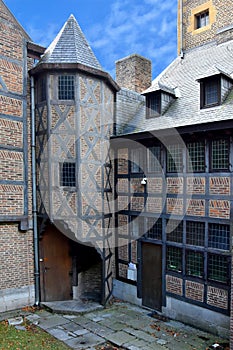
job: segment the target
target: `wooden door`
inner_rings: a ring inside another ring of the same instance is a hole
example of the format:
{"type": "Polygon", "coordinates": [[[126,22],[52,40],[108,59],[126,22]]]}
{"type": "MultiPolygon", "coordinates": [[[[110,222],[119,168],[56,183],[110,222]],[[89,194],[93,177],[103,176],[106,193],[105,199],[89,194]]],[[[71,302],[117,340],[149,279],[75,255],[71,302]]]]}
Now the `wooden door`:
{"type": "Polygon", "coordinates": [[[58,231],[55,227],[51,225],[46,230],[40,243],[40,268],[41,290],[41,301],[50,301],[67,300],[71,299],[72,286],[71,285],[71,278],[72,262],[70,254],[70,240],[65,236],[58,231]]]}
{"type": "Polygon", "coordinates": [[[162,306],[162,246],[147,243],[143,243],[142,246],[142,304],[147,307],[160,311],[162,306]]]}

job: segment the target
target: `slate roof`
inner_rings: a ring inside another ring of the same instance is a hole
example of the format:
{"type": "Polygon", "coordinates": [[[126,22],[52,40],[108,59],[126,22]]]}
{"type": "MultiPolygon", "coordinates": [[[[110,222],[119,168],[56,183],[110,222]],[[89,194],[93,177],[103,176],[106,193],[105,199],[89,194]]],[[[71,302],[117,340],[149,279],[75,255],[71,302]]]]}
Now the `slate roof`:
{"type": "Polygon", "coordinates": [[[77,63],[97,69],[102,70],[101,66],[88,43],[81,29],[74,16],[72,14],[62,28],[54,40],[46,50],[39,63],[77,63]]]}
{"type": "MultiPolygon", "coordinates": [[[[178,57],[154,80],[149,88],[143,92],[143,94],[164,89],[161,87],[166,87],[172,91],[174,91],[177,96],[163,115],[148,119],[145,116],[145,103],[144,106],[144,113],[138,113],[135,107],[135,114],[128,123],[131,123],[131,133],[156,130],[162,130],[170,128],[175,128],[206,123],[210,123],[229,120],[233,120],[233,90],[230,91],[225,101],[219,106],[204,109],[200,109],[200,84],[198,79],[217,74],[223,74],[229,77],[233,78],[233,40],[226,42],[218,45],[214,43],[196,48],[185,53],[184,58],[178,57]]],[[[129,126],[124,129],[118,126],[118,130],[121,130],[120,134],[128,134],[129,126]]],[[[120,115],[117,119],[117,124],[124,125],[124,121],[120,115]]]]}

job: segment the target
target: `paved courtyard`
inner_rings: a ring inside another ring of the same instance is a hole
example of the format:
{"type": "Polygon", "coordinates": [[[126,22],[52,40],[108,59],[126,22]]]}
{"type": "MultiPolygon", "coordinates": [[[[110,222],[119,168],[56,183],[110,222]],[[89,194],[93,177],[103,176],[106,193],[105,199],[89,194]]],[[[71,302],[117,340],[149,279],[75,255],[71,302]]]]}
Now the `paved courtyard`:
{"type": "Polygon", "coordinates": [[[67,313],[64,313],[64,308],[58,303],[54,313],[44,309],[39,310],[34,313],[29,313],[26,317],[29,321],[46,331],[69,346],[71,349],[114,349],[109,344],[117,348],[133,350],[141,349],[174,350],[184,350],[227,349],[228,340],[220,338],[212,334],[207,333],[175,321],[164,318],[145,309],[125,303],[116,302],[107,308],[103,308],[98,305],[95,310],[89,311],[88,307],[83,309],[81,313],[72,312],[71,304],[67,304],[67,313]],[[217,343],[223,346],[217,348],[217,343]]]}

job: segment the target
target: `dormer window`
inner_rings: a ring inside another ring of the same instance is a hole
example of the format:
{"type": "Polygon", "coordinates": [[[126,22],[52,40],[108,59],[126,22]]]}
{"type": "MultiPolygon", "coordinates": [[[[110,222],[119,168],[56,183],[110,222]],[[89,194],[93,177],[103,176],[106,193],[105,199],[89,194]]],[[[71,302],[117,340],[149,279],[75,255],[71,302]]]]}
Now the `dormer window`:
{"type": "Polygon", "coordinates": [[[221,74],[220,74],[213,76],[204,78],[199,80],[200,82],[200,107],[203,108],[208,108],[216,106],[221,104],[227,96],[232,87],[232,80],[226,76],[221,74]]]}
{"type": "Polygon", "coordinates": [[[204,11],[195,15],[196,29],[197,29],[207,26],[209,23],[209,9],[208,9],[204,11]]]}
{"type": "Polygon", "coordinates": [[[220,86],[221,88],[220,81],[220,77],[211,77],[213,78],[208,78],[204,79],[201,83],[201,108],[205,108],[215,106],[220,104],[220,86]]]}
{"type": "Polygon", "coordinates": [[[146,102],[147,100],[147,118],[155,117],[156,116],[160,115],[161,111],[161,92],[154,92],[147,95],[147,97],[146,102]]]}
{"type": "Polygon", "coordinates": [[[162,90],[158,90],[160,91],[155,91],[147,94],[146,97],[147,112],[146,114],[147,118],[150,118],[157,117],[164,113],[169,107],[171,103],[174,99],[175,95],[169,92],[162,90]]]}

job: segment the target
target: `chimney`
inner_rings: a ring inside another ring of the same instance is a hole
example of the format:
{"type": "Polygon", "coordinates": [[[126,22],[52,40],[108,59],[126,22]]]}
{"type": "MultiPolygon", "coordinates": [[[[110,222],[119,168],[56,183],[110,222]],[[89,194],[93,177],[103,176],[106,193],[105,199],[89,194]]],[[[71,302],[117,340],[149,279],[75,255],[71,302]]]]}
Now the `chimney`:
{"type": "Polygon", "coordinates": [[[152,75],[152,65],[150,60],[137,54],[133,54],[115,62],[116,66],[116,81],[119,86],[135,91],[140,93],[146,89],[151,85],[152,75]]]}

